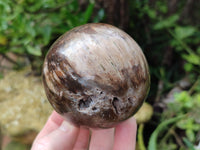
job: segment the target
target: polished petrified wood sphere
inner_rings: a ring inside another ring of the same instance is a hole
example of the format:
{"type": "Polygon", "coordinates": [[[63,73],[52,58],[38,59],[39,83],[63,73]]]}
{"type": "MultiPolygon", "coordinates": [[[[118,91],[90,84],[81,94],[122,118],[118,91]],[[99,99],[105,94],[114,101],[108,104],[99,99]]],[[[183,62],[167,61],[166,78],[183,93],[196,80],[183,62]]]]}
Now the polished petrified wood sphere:
{"type": "Polygon", "coordinates": [[[150,77],[147,62],[143,53],[139,46],[131,37],[121,30],[113,26],[105,24],[97,24],[93,23],[80,26],[73,29],[63,35],[53,44],[48,53],[44,62],[43,73],[43,81],[47,97],[53,108],[65,118],[76,125],[80,125],[93,128],[105,128],[112,127],[118,123],[132,116],[139,108],[142,104],[148,93],[150,84],[150,77]]]}

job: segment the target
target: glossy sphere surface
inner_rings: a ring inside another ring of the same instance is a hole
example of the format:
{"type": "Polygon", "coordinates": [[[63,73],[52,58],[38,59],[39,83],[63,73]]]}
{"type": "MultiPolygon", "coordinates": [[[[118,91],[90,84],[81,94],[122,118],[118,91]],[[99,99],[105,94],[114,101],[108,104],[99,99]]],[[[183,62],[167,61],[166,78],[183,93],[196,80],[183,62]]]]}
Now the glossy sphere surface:
{"type": "Polygon", "coordinates": [[[43,68],[43,81],[47,97],[53,108],[67,120],[78,126],[80,125],[93,128],[107,128],[115,126],[118,123],[129,118],[139,109],[147,95],[149,90],[150,80],[148,65],[142,51],[136,42],[131,37],[121,30],[113,26],[105,24],[96,24],[92,23],[77,27],[67,32],[58,39],[51,47],[46,57],[43,68]]]}

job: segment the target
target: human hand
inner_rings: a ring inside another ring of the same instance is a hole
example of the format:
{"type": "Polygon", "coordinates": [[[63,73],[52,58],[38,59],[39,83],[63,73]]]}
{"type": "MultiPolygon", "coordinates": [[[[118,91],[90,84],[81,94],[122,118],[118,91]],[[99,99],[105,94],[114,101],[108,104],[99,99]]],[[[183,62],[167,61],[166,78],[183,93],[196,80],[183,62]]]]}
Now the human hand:
{"type": "Polygon", "coordinates": [[[90,132],[90,130],[86,128],[80,127],[81,128],[76,127],[65,121],[63,119],[59,114],[54,111],[53,112],[44,127],[37,136],[34,142],[33,143],[31,150],[88,150],[86,149],[95,150],[100,150],[98,149],[107,150],[133,150],[135,149],[136,137],[136,133],[137,127],[135,119],[133,117],[119,124],[114,128],[106,129],[93,130],[90,132]],[[90,139],[90,134],[91,132],[91,137],[90,139]]]}

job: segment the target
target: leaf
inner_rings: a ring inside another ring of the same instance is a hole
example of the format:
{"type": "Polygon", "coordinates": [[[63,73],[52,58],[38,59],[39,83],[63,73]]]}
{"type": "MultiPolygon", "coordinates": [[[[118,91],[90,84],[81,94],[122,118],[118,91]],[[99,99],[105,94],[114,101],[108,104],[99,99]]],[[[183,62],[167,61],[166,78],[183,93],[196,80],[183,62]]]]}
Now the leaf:
{"type": "Polygon", "coordinates": [[[7,46],[0,46],[0,54],[3,54],[7,52],[8,51],[6,47],[7,46]]]}
{"type": "Polygon", "coordinates": [[[27,7],[28,11],[33,12],[39,11],[43,4],[42,5],[42,1],[37,1],[35,4],[33,0],[32,4],[32,6],[31,4],[28,8],[27,7]]]}
{"type": "Polygon", "coordinates": [[[183,119],[177,122],[177,127],[181,129],[186,129],[184,130],[188,129],[192,129],[193,128],[193,124],[194,122],[193,118],[186,118],[188,119],[183,119]]]}
{"type": "Polygon", "coordinates": [[[8,42],[7,38],[5,37],[7,36],[4,36],[0,35],[0,45],[6,45],[8,42]]]}
{"type": "Polygon", "coordinates": [[[189,149],[190,150],[195,150],[194,146],[193,145],[187,138],[183,138],[184,143],[186,144],[189,149]]]}
{"type": "Polygon", "coordinates": [[[156,30],[159,30],[164,28],[168,28],[174,26],[176,22],[179,18],[179,16],[177,15],[173,15],[169,17],[164,20],[162,20],[156,24],[155,24],[153,28],[156,30]]]}
{"type": "Polygon", "coordinates": [[[151,19],[155,19],[156,17],[156,10],[149,8],[149,5],[145,5],[143,9],[143,11],[147,13],[147,14],[151,19]]]}
{"type": "Polygon", "coordinates": [[[149,9],[148,12],[148,16],[153,19],[157,18],[156,17],[156,11],[152,9],[149,9]]]}
{"type": "Polygon", "coordinates": [[[2,7],[4,8],[6,12],[10,12],[11,10],[10,6],[9,5],[9,4],[4,1],[1,0],[0,2],[0,6],[4,6],[2,7]]]}
{"type": "Polygon", "coordinates": [[[94,6],[94,3],[90,3],[83,15],[84,19],[83,23],[87,23],[89,20],[92,14],[94,6]]]}
{"type": "Polygon", "coordinates": [[[49,42],[52,30],[52,28],[51,27],[47,25],[48,26],[46,26],[43,28],[43,32],[44,44],[48,44],[48,42],[49,42]]]}
{"type": "Polygon", "coordinates": [[[196,31],[196,29],[195,28],[190,26],[186,27],[182,27],[178,26],[175,28],[175,33],[177,37],[177,38],[182,39],[186,38],[193,35],[196,31]]]}
{"type": "Polygon", "coordinates": [[[32,55],[39,56],[41,56],[42,55],[41,50],[37,47],[33,47],[29,45],[27,45],[26,48],[27,48],[27,52],[32,55]]]}
{"type": "Polygon", "coordinates": [[[36,34],[35,29],[34,27],[30,25],[32,23],[30,22],[26,24],[26,31],[30,37],[35,37],[36,34]]]}
{"type": "Polygon", "coordinates": [[[187,72],[189,72],[193,70],[194,66],[190,63],[186,63],[185,65],[184,63],[184,70],[187,72]]]}
{"type": "Polygon", "coordinates": [[[197,52],[200,56],[200,45],[197,49],[197,52]]]}
{"type": "Polygon", "coordinates": [[[187,61],[190,63],[194,64],[195,65],[200,65],[200,56],[199,55],[191,54],[185,55],[187,54],[183,54],[182,57],[187,61]]]}
{"type": "Polygon", "coordinates": [[[180,93],[175,93],[174,95],[175,101],[182,103],[186,103],[186,102],[190,101],[191,98],[190,97],[189,93],[186,91],[184,91],[180,93]]]}
{"type": "Polygon", "coordinates": [[[186,129],[186,135],[190,141],[194,142],[195,138],[195,134],[192,129],[186,129]]]}
{"type": "Polygon", "coordinates": [[[4,76],[3,73],[0,73],[0,78],[1,80],[4,76]]]}

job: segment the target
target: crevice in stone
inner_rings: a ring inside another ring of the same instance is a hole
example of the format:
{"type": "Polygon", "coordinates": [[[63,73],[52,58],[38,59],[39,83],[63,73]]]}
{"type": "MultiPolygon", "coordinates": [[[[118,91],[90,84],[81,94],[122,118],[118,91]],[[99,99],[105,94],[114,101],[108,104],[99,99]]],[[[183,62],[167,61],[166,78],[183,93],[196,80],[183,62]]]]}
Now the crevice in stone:
{"type": "Polygon", "coordinates": [[[93,112],[94,111],[98,109],[96,107],[92,107],[93,112]]]}
{"type": "Polygon", "coordinates": [[[113,97],[112,104],[114,109],[117,115],[118,114],[119,114],[118,110],[119,106],[119,99],[117,97],[113,97]]]}
{"type": "Polygon", "coordinates": [[[78,105],[79,107],[79,109],[84,109],[89,107],[92,101],[93,100],[89,97],[86,99],[82,99],[80,100],[78,105]]]}

